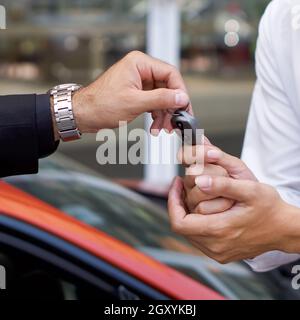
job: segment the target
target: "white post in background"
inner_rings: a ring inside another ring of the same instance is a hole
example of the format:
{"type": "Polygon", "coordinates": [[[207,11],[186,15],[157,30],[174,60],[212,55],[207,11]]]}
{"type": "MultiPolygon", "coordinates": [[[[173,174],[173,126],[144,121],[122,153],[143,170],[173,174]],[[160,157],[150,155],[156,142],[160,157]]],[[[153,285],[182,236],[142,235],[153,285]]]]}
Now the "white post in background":
{"type": "MultiPolygon", "coordinates": [[[[148,0],[147,40],[147,50],[149,55],[167,62],[178,67],[180,63],[180,38],[181,34],[180,27],[180,8],[177,0],[148,0]]],[[[179,141],[176,135],[171,136],[162,131],[159,138],[151,137],[150,148],[146,148],[150,154],[147,154],[148,158],[152,164],[144,165],[144,181],[152,183],[167,184],[171,182],[178,172],[178,167],[175,163],[170,165],[162,164],[153,164],[162,152],[166,155],[176,154],[176,150],[174,153],[174,146],[179,146],[179,141]],[[161,144],[163,144],[165,150],[160,150],[161,144]]],[[[149,132],[152,121],[151,115],[145,115],[145,128],[147,132],[149,132]]]]}

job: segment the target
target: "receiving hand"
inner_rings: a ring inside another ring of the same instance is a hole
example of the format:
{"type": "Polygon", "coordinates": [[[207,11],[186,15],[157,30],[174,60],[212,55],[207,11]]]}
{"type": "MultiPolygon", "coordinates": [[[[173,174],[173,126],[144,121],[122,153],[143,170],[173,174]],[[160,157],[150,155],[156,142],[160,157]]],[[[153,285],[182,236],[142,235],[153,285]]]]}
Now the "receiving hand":
{"type": "Polygon", "coordinates": [[[255,177],[242,161],[234,157],[224,153],[219,149],[211,145],[211,144],[207,138],[205,138],[204,146],[186,146],[180,149],[178,156],[180,162],[186,166],[186,174],[183,181],[185,193],[185,203],[190,212],[202,214],[210,214],[223,212],[229,209],[233,206],[234,202],[232,199],[227,199],[223,197],[217,197],[207,194],[200,190],[196,183],[197,178],[204,175],[217,176],[231,177],[235,179],[250,180],[256,181],[255,177]],[[196,156],[204,160],[199,163],[196,163],[196,156]]]}
{"type": "Polygon", "coordinates": [[[205,164],[215,164],[224,168],[230,177],[222,176],[205,175],[197,177],[196,184],[200,191],[208,197],[217,198],[222,197],[234,201],[233,206],[224,212],[206,215],[190,212],[184,202],[184,187],[183,182],[179,177],[175,180],[170,191],[168,204],[171,224],[174,231],[184,236],[204,253],[210,257],[222,263],[254,257],[262,253],[273,250],[286,250],[290,218],[293,216],[287,205],[281,198],[275,189],[259,182],[243,162],[239,159],[226,154],[212,146],[205,145],[204,150],[204,158],[205,164]]]}

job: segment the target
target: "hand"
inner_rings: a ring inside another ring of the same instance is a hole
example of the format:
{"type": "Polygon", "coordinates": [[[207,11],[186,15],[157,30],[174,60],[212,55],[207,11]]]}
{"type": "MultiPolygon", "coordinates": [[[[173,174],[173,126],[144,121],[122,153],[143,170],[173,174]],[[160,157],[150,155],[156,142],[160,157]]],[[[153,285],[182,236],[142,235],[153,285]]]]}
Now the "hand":
{"type": "Polygon", "coordinates": [[[178,155],[179,161],[187,167],[184,179],[185,203],[190,212],[202,214],[211,214],[223,212],[229,209],[233,206],[234,202],[232,199],[227,199],[223,197],[216,197],[204,193],[197,187],[196,182],[197,177],[203,175],[232,177],[236,179],[247,179],[256,181],[255,177],[242,161],[234,157],[224,153],[219,149],[211,145],[210,141],[206,137],[205,139],[204,146],[186,146],[180,150],[178,155]]]}
{"type": "MultiPolygon", "coordinates": [[[[203,154],[204,149],[203,146],[184,146],[179,150],[178,157],[180,163],[186,166],[186,174],[183,180],[184,190],[184,202],[189,212],[204,214],[211,214],[225,211],[233,207],[234,201],[230,199],[226,199],[222,197],[215,197],[202,192],[196,185],[195,179],[199,176],[204,175],[229,177],[226,170],[220,166],[213,164],[206,163],[206,164],[200,163],[204,161],[195,158],[197,155],[204,159],[203,154]]],[[[212,146],[206,137],[205,145],[209,147],[212,146]]]]}
{"type": "Polygon", "coordinates": [[[73,98],[73,103],[74,113],[77,125],[81,132],[96,132],[100,129],[107,128],[115,128],[119,126],[119,121],[125,121],[130,122],[143,113],[151,111],[154,122],[151,128],[159,130],[164,128],[170,131],[172,128],[170,120],[174,110],[188,107],[189,112],[192,112],[189,98],[182,77],[176,68],[166,63],[148,56],[140,52],[132,52],[126,56],[120,61],[114,65],[94,82],[76,93],[73,98]]]}
{"type": "MultiPolygon", "coordinates": [[[[204,253],[210,257],[222,263],[251,258],[268,251],[277,250],[287,251],[291,249],[290,241],[291,227],[291,219],[295,223],[295,214],[290,208],[280,197],[276,190],[270,186],[259,183],[251,172],[241,160],[230,156],[211,146],[205,146],[205,163],[212,162],[225,168],[231,177],[211,176],[200,176],[196,181],[199,189],[204,193],[210,196],[231,199],[236,201],[232,208],[222,213],[211,215],[188,214],[183,197],[183,182],[179,177],[175,180],[170,191],[168,204],[171,224],[174,231],[184,236],[204,253]]],[[[297,250],[294,245],[293,250],[297,250]]]]}
{"type": "Polygon", "coordinates": [[[202,165],[194,165],[186,169],[186,174],[183,179],[184,191],[184,201],[190,213],[191,212],[201,214],[210,214],[219,213],[227,210],[231,208],[234,203],[233,200],[221,197],[217,197],[207,194],[203,192],[198,188],[196,184],[196,180],[199,176],[203,175],[216,176],[221,176],[228,177],[228,174],[226,170],[219,166],[211,164],[207,164],[203,167],[202,165]]]}

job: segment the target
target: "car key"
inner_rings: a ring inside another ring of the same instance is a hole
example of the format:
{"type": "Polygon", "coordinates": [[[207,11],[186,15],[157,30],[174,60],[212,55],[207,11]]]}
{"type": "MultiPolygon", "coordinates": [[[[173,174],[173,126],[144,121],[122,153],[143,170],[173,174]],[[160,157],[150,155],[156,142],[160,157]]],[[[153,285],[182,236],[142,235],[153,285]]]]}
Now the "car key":
{"type": "Polygon", "coordinates": [[[181,136],[183,144],[192,145],[196,145],[197,143],[197,130],[200,129],[199,124],[196,118],[192,116],[187,112],[182,110],[177,110],[173,115],[171,121],[172,125],[174,129],[179,129],[180,131],[181,136]]]}

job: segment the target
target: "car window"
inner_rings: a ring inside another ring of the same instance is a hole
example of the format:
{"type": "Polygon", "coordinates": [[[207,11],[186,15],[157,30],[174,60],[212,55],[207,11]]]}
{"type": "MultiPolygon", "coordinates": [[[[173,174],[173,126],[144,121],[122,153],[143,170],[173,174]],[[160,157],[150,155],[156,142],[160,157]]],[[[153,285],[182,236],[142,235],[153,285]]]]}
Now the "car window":
{"type": "Polygon", "coordinates": [[[6,271],[6,296],[10,299],[59,300],[80,300],[87,299],[92,297],[96,299],[103,299],[108,297],[115,298],[111,293],[103,289],[99,289],[84,281],[69,274],[64,270],[59,269],[33,256],[11,247],[1,245],[0,254],[0,265],[4,267],[6,271]]]}
{"type": "Polygon", "coordinates": [[[208,283],[214,289],[230,298],[253,299],[258,296],[262,299],[277,298],[280,294],[280,290],[274,286],[270,280],[254,273],[245,265],[240,263],[234,263],[225,267],[216,263],[205,256],[182,238],[171,232],[166,211],[159,207],[154,205],[139,195],[114,184],[82,168],[60,160],[42,161],[39,175],[8,178],[7,181],[30,193],[81,221],[109,234],[116,238],[194,278],[202,283],[208,283]],[[196,257],[197,261],[190,263],[190,257],[196,257]],[[178,259],[173,258],[178,252],[182,256],[178,259]],[[239,272],[231,272],[235,268],[239,268],[239,272]]]}
{"type": "MultiPolygon", "coordinates": [[[[178,245],[184,246],[181,238],[174,236],[169,227],[167,213],[159,207],[153,205],[137,194],[115,185],[104,179],[100,179],[90,175],[71,170],[62,169],[58,165],[49,161],[43,161],[41,167],[39,175],[8,178],[7,181],[12,183],[24,190],[80,220],[113,236],[135,247],[142,246],[174,248],[178,245]]],[[[186,250],[190,251],[190,246],[185,244],[186,250]]]]}

